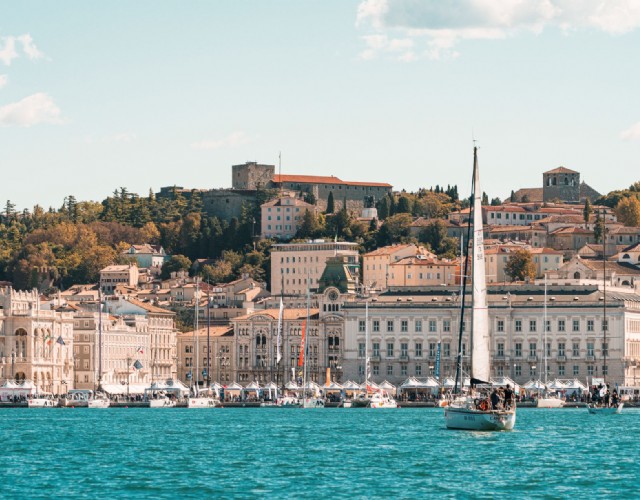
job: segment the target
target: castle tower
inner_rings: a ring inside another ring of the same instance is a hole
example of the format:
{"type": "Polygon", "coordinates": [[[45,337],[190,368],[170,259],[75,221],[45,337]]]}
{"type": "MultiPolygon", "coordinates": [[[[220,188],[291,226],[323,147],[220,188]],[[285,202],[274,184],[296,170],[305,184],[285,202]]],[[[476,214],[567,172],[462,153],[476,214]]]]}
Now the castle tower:
{"type": "Polygon", "coordinates": [[[563,167],[557,168],[543,173],[543,202],[552,201],[557,199],[564,202],[580,202],[580,173],[563,167]]]}

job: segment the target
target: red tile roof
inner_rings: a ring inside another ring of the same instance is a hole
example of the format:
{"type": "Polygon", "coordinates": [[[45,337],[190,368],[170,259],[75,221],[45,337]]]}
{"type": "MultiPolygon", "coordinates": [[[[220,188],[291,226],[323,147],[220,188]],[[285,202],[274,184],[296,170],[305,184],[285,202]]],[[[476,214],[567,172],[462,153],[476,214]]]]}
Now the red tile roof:
{"type": "Polygon", "coordinates": [[[353,185],[351,186],[362,186],[383,187],[392,188],[392,185],[386,183],[364,182],[358,182],[344,181],[334,176],[323,176],[301,175],[289,175],[277,174],[273,176],[273,183],[284,183],[282,182],[295,183],[322,184],[353,185]]]}

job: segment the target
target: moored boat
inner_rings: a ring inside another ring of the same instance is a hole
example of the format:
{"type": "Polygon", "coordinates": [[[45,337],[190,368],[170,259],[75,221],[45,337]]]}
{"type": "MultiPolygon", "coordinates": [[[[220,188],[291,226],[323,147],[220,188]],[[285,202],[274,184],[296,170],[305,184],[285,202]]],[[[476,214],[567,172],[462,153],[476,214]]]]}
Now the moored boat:
{"type": "Polygon", "coordinates": [[[175,399],[173,399],[166,397],[160,397],[162,398],[153,399],[149,400],[149,408],[170,408],[175,407],[177,403],[175,399]]]}
{"type": "Polygon", "coordinates": [[[28,407],[31,408],[57,407],[59,405],[58,401],[54,399],[49,395],[43,395],[35,394],[37,395],[29,396],[27,401],[28,407]]]}
{"type": "Polygon", "coordinates": [[[90,399],[87,404],[88,408],[110,408],[111,402],[106,395],[102,394],[96,394],[95,398],[90,399]]]}

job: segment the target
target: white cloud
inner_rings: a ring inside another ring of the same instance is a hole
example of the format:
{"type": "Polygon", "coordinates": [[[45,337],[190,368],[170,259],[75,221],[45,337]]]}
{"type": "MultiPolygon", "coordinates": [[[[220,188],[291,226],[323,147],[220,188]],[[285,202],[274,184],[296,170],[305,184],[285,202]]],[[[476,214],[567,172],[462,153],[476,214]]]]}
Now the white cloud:
{"type": "Polygon", "coordinates": [[[0,125],[9,126],[14,125],[26,127],[42,123],[61,123],[60,110],[53,101],[50,96],[44,93],[36,93],[17,102],[0,107],[0,125]]]}
{"type": "Polygon", "coordinates": [[[234,148],[248,143],[249,139],[243,131],[236,131],[225,137],[220,139],[206,140],[199,141],[192,144],[193,149],[206,150],[213,150],[223,148],[234,148]]]}
{"type": "Polygon", "coordinates": [[[21,45],[23,53],[31,60],[43,58],[44,54],[36,47],[30,34],[26,33],[18,36],[12,36],[0,37],[0,61],[4,62],[5,65],[9,66],[13,60],[19,57],[19,54],[17,50],[17,41],[21,45]]]}
{"type": "Polygon", "coordinates": [[[624,140],[640,140],[640,121],[625,131],[621,132],[621,138],[624,140]]]}
{"type": "Polygon", "coordinates": [[[6,85],[8,81],[8,77],[5,75],[0,75],[0,89],[6,85]]]}
{"type": "Polygon", "coordinates": [[[408,52],[394,53],[389,44],[377,48],[368,43],[368,37],[384,35],[389,38],[420,40],[425,45],[421,55],[431,58],[454,57],[457,53],[454,48],[460,40],[509,38],[523,31],[538,33],[548,27],[556,27],[568,33],[582,29],[595,29],[611,34],[622,34],[640,28],[640,2],[625,0],[541,0],[424,0],[364,0],[358,5],[356,25],[368,33],[363,38],[367,47],[360,57],[370,59],[382,54],[405,60],[408,52]]]}

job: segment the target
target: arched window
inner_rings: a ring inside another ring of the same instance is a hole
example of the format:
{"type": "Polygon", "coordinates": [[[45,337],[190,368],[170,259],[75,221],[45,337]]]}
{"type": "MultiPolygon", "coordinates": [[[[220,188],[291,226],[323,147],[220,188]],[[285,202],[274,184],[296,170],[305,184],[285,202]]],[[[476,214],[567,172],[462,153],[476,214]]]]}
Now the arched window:
{"type": "Polygon", "coordinates": [[[629,254],[625,254],[621,257],[624,259],[630,259],[630,258],[629,254]]]}
{"type": "Polygon", "coordinates": [[[580,272],[575,272],[573,278],[577,280],[581,278],[580,272]]]}
{"type": "Polygon", "coordinates": [[[18,328],[15,333],[16,336],[27,336],[27,334],[26,330],[22,328],[18,328]]]}

